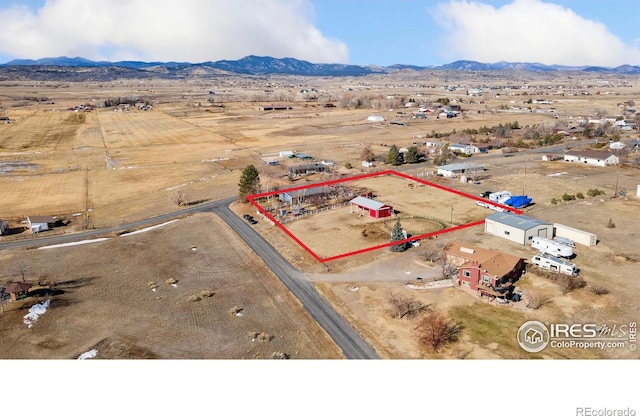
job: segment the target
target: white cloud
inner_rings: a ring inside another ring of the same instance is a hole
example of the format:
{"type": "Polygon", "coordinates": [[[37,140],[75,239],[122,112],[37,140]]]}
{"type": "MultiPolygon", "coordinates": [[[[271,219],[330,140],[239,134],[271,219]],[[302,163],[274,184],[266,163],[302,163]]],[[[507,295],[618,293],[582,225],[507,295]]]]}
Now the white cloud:
{"type": "Polygon", "coordinates": [[[289,57],[323,63],[344,63],[348,61],[348,48],[343,42],[325,37],[312,23],[313,10],[309,0],[261,0],[257,1],[227,0],[109,0],[94,1],[80,0],[48,0],[45,5],[35,11],[23,6],[13,6],[0,10],[0,53],[10,56],[33,59],[57,56],[80,56],[90,59],[118,60],[131,59],[150,61],[176,61],[199,62],[224,59],[237,59],[249,55],[266,55],[280,58],[289,57]]]}
{"type": "Polygon", "coordinates": [[[498,8],[479,2],[463,0],[452,0],[445,4],[439,4],[433,15],[439,25],[444,29],[443,38],[443,50],[447,59],[465,59],[487,62],[509,61],[514,62],[536,62],[545,64],[617,66],[623,64],[640,64],[640,48],[626,44],[609,32],[603,24],[582,18],[571,10],[559,5],[543,2],[539,0],[515,0],[511,3],[498,8]]]}

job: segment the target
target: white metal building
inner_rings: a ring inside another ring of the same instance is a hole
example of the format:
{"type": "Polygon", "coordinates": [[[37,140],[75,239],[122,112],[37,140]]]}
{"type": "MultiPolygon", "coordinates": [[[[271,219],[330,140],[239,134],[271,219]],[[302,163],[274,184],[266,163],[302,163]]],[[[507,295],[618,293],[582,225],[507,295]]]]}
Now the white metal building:
{"type": "Polygon", "coordinates": [[[480,172],[484,170],[484,166],[472,163],[462,163],[458,164],[450,164],[437,167],[437,174],[447,177],[452,177],[466,173],[471,172],[480,172]]]}
{"type": "Polygon", "coordinates": [[[33,233],[49,230],[49,224],[53,224],[56,220],[51,216],[28,216],[27,219],[30,228],[33,233]]]}
{"type": "Polygon", "coordinates": [[[504,238],[519,244],[526,245],[531,244],[533,237],[553,238],[553,225],[549,223],[523,215],[520,215],[509,212],[497,212],[485,218],[485,226],[484,231],[489,234],[504,238]]]}
{"type": "Polygon", "coordinates": [[[554,225],[555,237],[562,237],[571,239],[575,243],[576,243],[590,247],[597,245],[597,236],[596,234],[574,228],[561,224],[555,223],[554,225]]]}
{"type": "Polygon", "coordinates": [[[570,162],[588,164],[588,165],[605,167],[611,165],[617,165],[619,162],[619,157],[611,153],[599,151],[586,150],[584,151],[569,151],[564,154],[564,162],[570,162]]]}

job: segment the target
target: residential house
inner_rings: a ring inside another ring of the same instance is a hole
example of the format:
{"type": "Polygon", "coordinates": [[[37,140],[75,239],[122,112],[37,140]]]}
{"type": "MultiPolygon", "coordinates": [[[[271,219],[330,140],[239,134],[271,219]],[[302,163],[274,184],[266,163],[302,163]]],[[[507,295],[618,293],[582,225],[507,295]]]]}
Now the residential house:
{"type": "Polygon", "coordinates": [[[469,144],[468,144],[453,143],[449,145],[449,149],[454,152],[460,152],[469,155],[471,155],[475,153],[479,153],[481,151],[476,146],[469,144]]]}
{"type": "Polygon", "coordinates": [[[457,164],[450,164],[437,167],[437,174],[442,176],[449,177],[455,177],[462,174],[472,172],[480,172],[484,170],[484,166],[472,163],[461,163],[457,164]]]}
{"type": "Polygon", "coordinates": [[[32,289],[33,284],[24,282],[9,282],[4,285],[4,289],[5,293],[9,294],[10,298],[10,301],[15,301],[19,299],[27,296],[29,289],[32,289]]]}
{"type": "Polygon", "coordinates": [[[498,251],[483,249],[469,244],[457,242],[451,242],[445,247],[444,251],[447,260],[457,267],[457,282],[459,286],[482,295],[493,297],[504,297],[511,294],[514,282],[518,280],[525,270],[525,264],[524,259],[498,251]]]}
{"type": "Polygon", "coordinates": [[[569,151],[564,154],[564,161],[567,162],[582,163],[594,166],[599,166],[603,167],[612,165],[616,165],[620,162],[618,156],[608,152],[588,150],[584,150],[582,151],[569,151]]]}
{"type": "Polygon", "coordinates": [[[50,225],[55,223],[57,221],[51,216],[28,216],[27,221],[32,232],[35,233],[48,230],[50,229],[50,225]]]}

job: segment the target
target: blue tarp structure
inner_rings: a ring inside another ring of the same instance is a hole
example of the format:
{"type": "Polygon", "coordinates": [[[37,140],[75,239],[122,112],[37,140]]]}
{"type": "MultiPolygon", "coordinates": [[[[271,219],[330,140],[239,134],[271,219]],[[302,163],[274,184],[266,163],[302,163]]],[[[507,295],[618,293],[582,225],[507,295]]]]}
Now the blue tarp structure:
{"type": "Polygon", "coordinates": [[[510,206],[514,208],[520,208],[525,207],[531,203],[532,202],[532,198],[530,198],[526,195],[520,195],[518,196],[513,196],[505,201],[504,204],[510,206]]]}

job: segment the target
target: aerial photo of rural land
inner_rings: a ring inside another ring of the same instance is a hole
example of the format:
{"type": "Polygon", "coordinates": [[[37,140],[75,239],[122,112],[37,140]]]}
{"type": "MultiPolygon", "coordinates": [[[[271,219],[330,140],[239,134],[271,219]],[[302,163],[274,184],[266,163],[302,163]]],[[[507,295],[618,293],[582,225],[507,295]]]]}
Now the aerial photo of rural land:
{"type": "MultiPolygon", "coordinates": [[[[640,214],[640,52],[636,27],[640,9],[635,2],[550,0],[406,1],[169,1],[158,4],[136,0],[120,3],[49,0],[0,3],[0,360],[299,360],[540,361],[637,362],[640,214]]],[[[616,401],[600,414],[585,401],[570,404],[577,415],[636,414],[632,402],[616,401]]]]}

